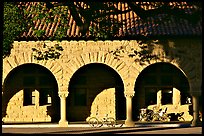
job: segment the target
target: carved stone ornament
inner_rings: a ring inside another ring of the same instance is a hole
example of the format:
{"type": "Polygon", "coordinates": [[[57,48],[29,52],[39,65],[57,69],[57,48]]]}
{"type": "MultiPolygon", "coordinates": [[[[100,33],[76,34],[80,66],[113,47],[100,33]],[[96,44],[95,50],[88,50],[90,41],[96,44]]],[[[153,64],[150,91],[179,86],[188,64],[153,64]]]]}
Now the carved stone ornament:
{"type": "Polygon", "coordinates": [[[67,97],[69,92],[59,92],[58,94],[60,98],[66,98],[67,97]]]}
{"type": "Polygon", "coordinates": [[[125,97],[133,97],[135,93],[134,91],[128,91],[126,92],[125,90],[124,95],[125,93],[125,97]]]}

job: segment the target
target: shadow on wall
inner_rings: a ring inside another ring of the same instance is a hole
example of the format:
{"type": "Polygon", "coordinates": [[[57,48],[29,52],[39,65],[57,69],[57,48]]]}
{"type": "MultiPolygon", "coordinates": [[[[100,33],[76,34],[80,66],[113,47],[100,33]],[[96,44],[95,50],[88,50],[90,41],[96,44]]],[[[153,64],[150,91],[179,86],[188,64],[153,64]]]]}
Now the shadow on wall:
{"type": "Polygon", "coordinates": [[[116,102],[115,93],[115,88],[108,88],[110,89],[106,89],[102,91],[102,92],[97,95],[92,103],[91,108],[91,112],[90,117],[96,117],[100,119],[101,119],[107,115],[108,117],[112,117],[116,119],[116,107],[115,109],[116,105],[115,106],[116,102]]]}
{"type": "Polygon", "coordinates": [[[58,89],[56,81],[54,77],[50,71],[43,67],[39,65],[33,64],[24,64],[19,66],[11,71],[6,78],[3,86],[2,105],[2,119],[5,123],[8,122],[15,123],[22,122],[26,123],[41,122],[52,122],[59,121],[60,109],[60,100],[58,96],[58,89]]]}
{"type": "Polygon", "coordinates": [[[24,91],[23,89],[19,91],[10,98],[6,97],[9,99],[5,100],[5,95],[4,98],[2,108],[2,119],[4,123],[19,123],[23,122],[27,123],[42,122],[58,122],[60,117],[59,102],[58,98],[54,98],[54,97],[51,98],[53,102],[49,104],[40,105],[39,100],[39,93],[36,89],[35,92],[35,103],[31,104],[26,104],[25,106],[24,99],[24,91]]]}
{"type": "Polygon", "coordinates": [[[69,86],[69,94],[67,98],[67,120],[70,121],[85,121],[87,117],[89,117],[97,109],[96,105],[98,105],[98,111],[100,111],[100,113],[99,114],[107,112],[113,112],[111,116],[113,115],[116,119],[120,119],[124,117],[125,117],[125,102],[123,83],[120,77],[113,69],[108,66],[104,64],[98,64],[93,63],[95,64],[89,64],[84,66],[75,72],[70,81],[69,86]],[[108,102],[113,104],[112,105],[108,104],[107,105],[108,102]],[[100,106],[98,101],[101,101],[100,106]],[[109,109],[112,108],[114,109],[109,109]]]}
{"type": "MultiPolygon", "coordinates": [[[[67,99],[67,120],[70,121],[84,121],[88,118],[93,116],[97,116],[99,118],[105,117],[107,115],[113,117],[116,119],[121,120],[125,119],[126,115],[125,116],[126,111],[125,98],[122,90],[120,89],[122,88],[91,88],[91,91],[89,88],[88,91],[89,95],[86,95],[89,99],[85,102],[83,98],[82,97],[84,96],[81,96],[73,97],[77,95],[70,91],[69,96],[67,99]],[[81,101],[83,102],[78,102],[81,101]],[[78,105],[75,104],[77,103],[78,105]],[[75,101],[74,99],[75,97],[75,101]]],[[[75,90],[75,92],[79,91],[81,90],[75,90]]]]}
{"type": "Polygon", "coordinates": [[[190,94],[189,89],[189,84],[186,76],[175,66],[169,63],[160,62],[151,65],[144,69],[140,74],[137,79],[135,83],[135,93],[138,94],[133,97],[133,118],[134,120],[138,120],[139,113],[139,109],[143,108],[147,108],[148,106],[154,104],[160,107],[161,106],[165,105],[169,107],[169,110],[175,110],[175,112],[186,112],[185,116],[187,116],[188,108],[189,105],[185,105],[186,99],[189,95],[190,94]],[[152,103],[150,104],[150,102],[154,102],[152,103]]]}

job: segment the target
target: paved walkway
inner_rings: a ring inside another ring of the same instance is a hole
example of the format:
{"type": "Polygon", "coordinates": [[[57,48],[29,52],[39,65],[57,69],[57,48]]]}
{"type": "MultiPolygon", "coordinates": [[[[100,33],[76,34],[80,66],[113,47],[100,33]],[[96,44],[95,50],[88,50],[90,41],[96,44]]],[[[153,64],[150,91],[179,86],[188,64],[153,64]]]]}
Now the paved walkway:
{"type": "MultiPolygon", "coordinates": [[[[144,123],[140,123],[136,122],[135,125],[135,127],[189,127],[192,125],[188,122],[183,122],[185,123],[177,122],[170,122],[164,123],[160,122],[152,123],[153,122],[147,123],[149,122],[144,123]]],[[[37,123],[35,124],[4,124],[3,123],[2,128],[45,128],[49,127],[50,128],[55,127],[53,128],[59,127],[58,123],[37,123]]],[[[90,125],[86,123],[82,122],[81,123],[79,122],[70,122],[68,125],[68,127],[90,127],[90,125]]],[[[114,127],[120,127],[121,125],[122,124],[119,124],[114,127]]],[[[124,127],[126,127],[125,124],[121,126],[124,127]]],[[[101,127],[108,127],[105,125],[103,126],[101,127]]]]}
{"type": "Polygon", "coordinates": [[[159,124],[147,124],[149,125],[136,124],[135,127],[124,127],[126,126],[120,127],[106,127],[106,126],[98,128],[93,128],[89,126],[87,125],[89,124],[71,124],[70,123],[68,127],[60,127],[59,128],[57,124],[43,124],[35,125],[28,124],[24,125],[3,125],[2,132],[4,134],[95,134],[144,134],[202,134],[202,127],[190,127],[190,125],[186,124],[159,124]]]}

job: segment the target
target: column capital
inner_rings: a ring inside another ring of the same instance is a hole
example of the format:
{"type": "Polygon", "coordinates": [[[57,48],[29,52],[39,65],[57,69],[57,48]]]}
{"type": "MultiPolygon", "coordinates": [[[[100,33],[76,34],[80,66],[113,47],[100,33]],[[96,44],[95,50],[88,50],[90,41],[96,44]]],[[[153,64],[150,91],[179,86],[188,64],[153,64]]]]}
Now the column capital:
{"type": "Polygon", "coordinates": [[[69,92],[58,92],[59,97],[62,98],[66,98],[68,96],[69,92]]]}
{"type": "Polygon", "coordinates": [[[135,93],[134,91],[125,91],[124,93],[125,97],[133,97],[135,93]]]}

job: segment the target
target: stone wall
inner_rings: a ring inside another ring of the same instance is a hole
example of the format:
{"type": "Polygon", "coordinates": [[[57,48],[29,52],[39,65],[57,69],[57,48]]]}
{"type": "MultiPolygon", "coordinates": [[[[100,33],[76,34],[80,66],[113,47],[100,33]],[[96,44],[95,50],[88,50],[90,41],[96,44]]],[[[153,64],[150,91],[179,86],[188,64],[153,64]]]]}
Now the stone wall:
{"type": "Polygon", "coordinates": [[[95,98],[92,104],[91,109],[91,115],[87,118],[92,117],[96,117],[100,119],[103,119],[105,117],[111,117],[116,118],[115,99],[116,95],[115,97],[115,88],[109,88],[111,89],[107,89],[98,94],[95,98]]]}
{"type": "MultiPolygon", "coordinates": [[[[21,90],[12,97],[9,102],[7,108],[6,112],[7,114],[2,120],[5,122],[9,123],[13,123],[32,122],[49,122],[51,121],[51,117],[48,115],[47,114],[47,107],[49,106],[39,106],[39,95],[40,94],[36,95],[36,100],[35,98],[36,103],[35,105],[23,106],[23,90],[21,90]]],[[[35,93],[38,93],[38,91],[35,91],[35,93]]]]}
{"type": "Polygon", "coordinates": [[[124,40],[120,41],[114,40],[116,41],[63,41],[58,43],[65,49],[61,53],[60,59],[52,60],[47,60],[39,61],[35,60],[32,54],[32,47],[43,48],[43,43],[47,44],[48,46],[52,46],[59,42],[55,41],[35,41],[37,42],[31,41],[28,42],[24,41],[18,42],[14,42],[14,47],[11,52],[11,55],[3,60],[3,82],[9,72],[16,67],[22,64],[29,63],[35,63],[44,66],[50,70],[54,75],[57,79],[58,83],[61,88],[65,88],[68,86],[69,80],[76,71],[81,67],[87,64],[94,63],[102,63],[107,65],[114,69],[121,77],[125,84],[125,88],[131,84],[131,88],[126,88],[133,90],[134,86],[133,80],[135,80],[141,71],[146,67],[152,64],[159,62],[167,62],[172,64],[176,66],[183,71],[185,75],[189,78],[189,81],[197,81],[191,85],[201,83],[202,66],[200,62],[202,62],[202,45],[199,41],[195,41],[184,39],[185,40],[170,41],[162,45],[158,45],[154,47],[153,55],[154,54],[158,55],[159,58],[148,61],[141,65],[140,62],[136,61],[139,57],[139,55],[132,57],[127,56],[135,50],[141,50],[139,47],[139,41],[134,40],[128,41],[124,40]],[[114,56],[111,52],[121,48],[125,48],[124,52],[120,53],[119,59],[114,56]],[[164,47],[168,47],[168,54],[162,51],[164,47]],[[61,77],[67,77],[66,81],[61,77]]]}
{"type": "MultiPolygon", "coordinates": [[[[185,74],[188,79],[190,86],[190,91],[195,92],[201,93],[202,69],[202,45],[200,41],[187,39],[182,39],[176,41],[170,40],[162,45],[156,44],[153,49],[153,54],[158,55],[158,59],[155,59],[145,62],[141,65],[139,61],[135,61],[139,59],[139,55],[137,55],[132,57],[128,56],[135,50],[139,51],[142,48],[139,48],[139,41],[134,40],[128,41],[124,40],[120,41],[114,40],[116,41],[63,41],[58,43],[65,49],[61,53],[60,58],[55,60],[45,60],[39,61],[34,59],[32,49],[33,47],[38,48],[43,48],[43,43],[47,44],[48,46],[55,45],[58,41],[28,41],[14,42],[14,46],[11,51],[11,55],[3,60],[3,81],[2,83],[3,87],[6,78],[10,72],[18,66],[23,64],[32,63],[41,65],[45,67],[52,72],[57,81],[58,86],[60,92],[64,91],[68,91],[69,82],[74,73],[80,68],[88,64],[95,63],[101,63],[106,65],[110,67],[116,71],[120,76],[124,84],[125,92],[134,92],[134,87],[135,81],[142,70],[148,66],[155,63],[161,62],[165,62],[170,63],[178,68],[185,74]],[[113,52],[123,47],[123,51],[119,52],[118,56],[113,54],[113,52]],[[168,47],[168,52],[163,51],[168,47]]],[[[46,113],[46,106],[32,106],[22,107],[22,90],[12,97],[12,98],[7,105],[7,114],[4,120],[7,121],[26,121],[26,120],[35,122],[36,121],[50,121],[50,117],[46,113]]],[[[2,92],[2,97],[4,97],[4,92],[2,92]]],[[[113,112],[114,115],[114,109],[113,112]]]]}

